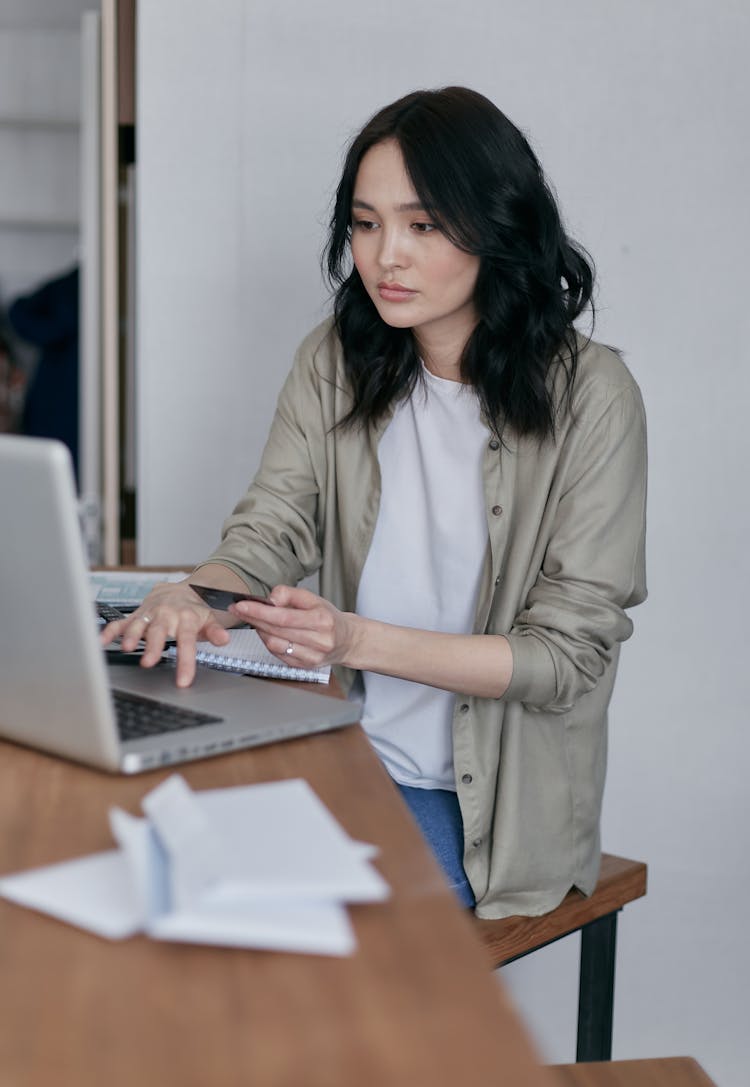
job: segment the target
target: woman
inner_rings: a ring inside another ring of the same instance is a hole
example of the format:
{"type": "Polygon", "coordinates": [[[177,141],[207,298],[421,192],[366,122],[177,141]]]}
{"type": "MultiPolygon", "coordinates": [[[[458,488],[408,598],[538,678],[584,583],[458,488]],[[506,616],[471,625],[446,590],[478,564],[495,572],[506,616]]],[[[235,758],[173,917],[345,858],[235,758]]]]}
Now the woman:
{"type": "MultiPolygon", "coordinates": [[[[460,899],[485,918],[553,910],[572,885],[589,894],[596,883],[600,851],[599,822],[606,756],[606,715],[621,643],[633,630],[624,609],[644,600],[645,422],[639,391],[618,355],[577,335],[573,323],[591,302],[593,274],[585,255],[567,238],[539,164],[523,136],[487,98],[461,87],[410,94],[374,115],[349,148],[331,222],[326,267],[336,288],[334,316],[305,338],[282,392],[258,475],[226,523],[220,547],[195,574],[195,582],[271,595],[269,603],[238,603],[233,616],[254,625],[271,651],[293,665],[333,664],[346,689],[358,684],[365,696],[364,727],[441,861],[460,899]],[[322,596],[293,587],[318,569],[322,596]]],[[[158,587],[126,623],[109,626],[106,641],[122,631],[126,651],[145,633],[144,666],[155,665],[167,636],[179,642],[178,684],[192,682],[196,637],[222,644],[229,635],[186,583],[158,587]]]]}

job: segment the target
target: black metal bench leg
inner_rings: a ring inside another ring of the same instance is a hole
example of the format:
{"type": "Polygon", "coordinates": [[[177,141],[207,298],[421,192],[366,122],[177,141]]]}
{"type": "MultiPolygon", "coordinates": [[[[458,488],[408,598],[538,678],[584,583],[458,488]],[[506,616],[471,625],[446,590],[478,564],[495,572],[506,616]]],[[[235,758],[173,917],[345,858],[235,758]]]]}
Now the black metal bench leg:
{"type": "Polygon", "coordinates": [[[617,921],[616,911],[584,926],[581,931],[581,945],[577,1045],[576,1058],[577,1062],[611,1061],[617,921]]]}

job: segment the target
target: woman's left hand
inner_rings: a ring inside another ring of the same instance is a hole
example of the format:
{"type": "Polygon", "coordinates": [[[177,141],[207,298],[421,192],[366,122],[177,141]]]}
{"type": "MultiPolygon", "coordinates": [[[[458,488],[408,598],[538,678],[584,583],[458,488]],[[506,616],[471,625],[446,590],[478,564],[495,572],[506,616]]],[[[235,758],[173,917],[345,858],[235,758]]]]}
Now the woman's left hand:
{"type": "Polygon", "coordinates": [[[270,592],[268,604],[245,600],[232,605],[229,610],[234,616],[254,626],[269,651],[286,663],[300,667],[314,667],[333,664],[346,664],[353,653],[358,616],[340,611],[327,601],[309,590],[278,585],[270,592]]]}
{"type": "Polygon", "coordinates": [[[510,683],[513,665],[511,648],[505,636],[444,633],[393,625],[339,610],[327,601],[308,590],[279,585],[270,592],[269,603],[242,601],[229,607],[230,613],[254,626],[270,652],[289,665],[301,667],[341,664],[354,669],[370,671],[451,691],[491,698],[501,698],[510,683]]]}

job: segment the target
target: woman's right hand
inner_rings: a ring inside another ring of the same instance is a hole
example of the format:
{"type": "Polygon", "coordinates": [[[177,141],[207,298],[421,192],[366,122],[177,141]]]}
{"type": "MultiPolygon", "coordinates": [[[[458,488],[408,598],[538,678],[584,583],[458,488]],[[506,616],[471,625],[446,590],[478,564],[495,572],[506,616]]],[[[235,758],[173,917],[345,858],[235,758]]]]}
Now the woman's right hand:
{"type": "MultiPolygon", "coordinates": [[[[109,623],[101,633],[102,644],[106,646],[119,636],[121,648],[124,652],[133,652],[142,639],[146,644],[140,663],[144,667],[152,667],[160,661],[167,640],[174,640],[177,644],[176,684],[181,687],[189,686],[194,680],[196,669],[196,641],[206,640],[217,646],[225,645],[229,640],[229,632],[218,620],[215,614],[193,590],[187,580],[179,583],[158,583],[135,611],[123,619],[109,623]]],[[[232,616],[227,616],[227,622],[234,621],[232,616]]]]}

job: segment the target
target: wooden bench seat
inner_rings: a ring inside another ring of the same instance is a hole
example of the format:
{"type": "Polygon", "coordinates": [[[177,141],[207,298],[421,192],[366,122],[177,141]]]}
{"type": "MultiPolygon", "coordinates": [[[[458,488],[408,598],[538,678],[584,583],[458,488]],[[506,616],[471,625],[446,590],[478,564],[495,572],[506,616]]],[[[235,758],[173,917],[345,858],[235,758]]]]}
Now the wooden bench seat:
{"type": "Polygon", "coordinates": [[[716,1087],[714,1082],[694,1059],[686,1057],[643,1059],[581,1065],[559,1065],[549,1066],[555,1082],[559,1087],[716,1087]]]}
{"type": "Polygon", "coordinates": [[[475,919],[476,929],[487,951],[491,966],[496,969],[576,931],[582,931],[579,988],[578,1029],[576,1061],[609,1061],[611,1053],[617,914],[628,903],[647,894],[647,867],[645,863],[603,853],[599,880],[593,893],[588,899],[573,889],[555,910],[540,917],[511,917],[498,920],[475,919]]]}

